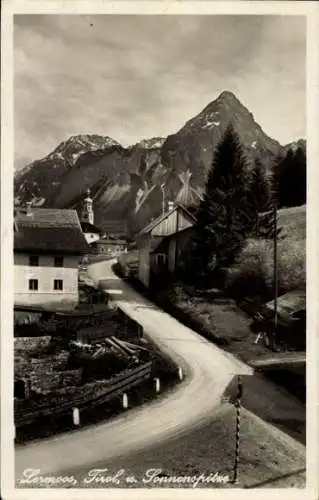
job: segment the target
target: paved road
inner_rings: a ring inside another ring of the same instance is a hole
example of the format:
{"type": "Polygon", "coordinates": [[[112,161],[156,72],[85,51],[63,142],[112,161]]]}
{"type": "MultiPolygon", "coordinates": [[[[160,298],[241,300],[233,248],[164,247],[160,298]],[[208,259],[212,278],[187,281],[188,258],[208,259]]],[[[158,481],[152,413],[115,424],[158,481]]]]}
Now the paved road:
{"type": "Polygon", "coordinates": [[[90,277],[101,284],[114,301],[128,314],[143,325],[146,333],[153,341],[183,369],[186,378],[166,395],[142,407],[133,409],[112,420],[97,425],[25,445],[17,447],[15,459],[16,477],[20,477],[25,468],[40,468],[42,474],[63,473],[85,467],[90,469],[106,460],[124,455],[128,455],[131,451],[141,449],[178,435],[194,427],[211,418],[214,411],[218,410],[222,394],[235,374],[251,374],[251,369],[239,360],[210,343],[149,302],[126,283],[114,275],[111,268],[113,261],[93,264],[89,268],[90,277]]]}

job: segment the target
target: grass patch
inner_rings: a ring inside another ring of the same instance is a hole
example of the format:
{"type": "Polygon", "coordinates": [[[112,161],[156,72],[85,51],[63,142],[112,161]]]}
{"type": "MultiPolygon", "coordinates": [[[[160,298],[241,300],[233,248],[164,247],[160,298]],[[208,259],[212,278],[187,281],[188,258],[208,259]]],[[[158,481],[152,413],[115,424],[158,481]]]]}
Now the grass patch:
{"type": "MultiPolygon", "coordinates": [[[[121,483],[115,487],[152,488],[156,487],[185,488],[192,488],[192,484],[176,484],[144,483],[143,478],[148,469],[161,469],[161,477],[177,476],[212,475],[217,472],[221,475],[228,475],[232,479],[234,462],[236,411],[234,407],[225,403],[214,417],[213,415],[211,422],[199,423],[198,428],[179,436],[172,440],[115,461],[103,464],[111,474],[124,467],[126,476],[135,475],[136,483],[127,484],[121,483]]],[[[249,412],[242,409],[241,428],[239,481],[238,488],[259,487],[305,487],[305,454],[302,446],[294,443],[288,438],[283,437],[281,433],[275,432],[249,412]]],[[[205,484],[201,482],[196,489],[206,488],[235,487],[230,482],[223,486],[217,484],[205,484]]],[[[83,476],[80,471],[77,476],[80,482],[83,476]]],[[[90,487],[100,487],[91,483],[90,487]]]]}

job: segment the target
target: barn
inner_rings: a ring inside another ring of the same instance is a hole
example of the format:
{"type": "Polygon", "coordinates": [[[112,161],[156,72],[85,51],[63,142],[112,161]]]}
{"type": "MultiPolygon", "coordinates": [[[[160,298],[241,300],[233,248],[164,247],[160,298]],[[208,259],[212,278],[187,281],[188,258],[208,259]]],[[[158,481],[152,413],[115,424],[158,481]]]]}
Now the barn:
{"type": "Polygon", "coordinates": [[[144,286],[149,287],[150,283],[150,278],[152,271],[156,274],[163,271],[167,271],[173,274],[178,266],[178,258],[181,250],[187,240],[196,221],[195,216],[181,204],[175,204],[166,212],[152,221],[138,233],[136,240],[139,251],[139,259],[138,278],[144,286]]]}

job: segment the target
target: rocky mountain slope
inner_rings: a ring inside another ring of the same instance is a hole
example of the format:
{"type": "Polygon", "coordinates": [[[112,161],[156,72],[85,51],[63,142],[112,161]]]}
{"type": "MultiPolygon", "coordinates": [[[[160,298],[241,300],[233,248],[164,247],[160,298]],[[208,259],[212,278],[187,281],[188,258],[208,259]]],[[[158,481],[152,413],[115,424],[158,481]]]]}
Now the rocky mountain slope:
{"type": "Polygon", "coordinates": [[[207,170],[211,163],[213,151],[230,122],[240,137],[249,164],[257,157],[268,168],[272,166],[278,157],[285,154],[285,147],[265,134],[255,121],[251,112],[230,92],[225,91],[196,116],[188,121],[179,131],[165,138],[157,137],[144,140],[126,149],[111,138],[94,135],[82,135],[73,137],[62,143],[51,153],[43,159],[35,161],[17,173],[15,177],[15,201],[19,204],[31,199],[37,206],[71,207],[79,208],[86,190],[90,188],[93,195],[96,223],[103,227],[103,221],[109,219],[126,219],[133,230],[140,227],[161,211],[164,190],[165,200],[175,199],[188,204],[197,203],[204,187],[207,170]]]}

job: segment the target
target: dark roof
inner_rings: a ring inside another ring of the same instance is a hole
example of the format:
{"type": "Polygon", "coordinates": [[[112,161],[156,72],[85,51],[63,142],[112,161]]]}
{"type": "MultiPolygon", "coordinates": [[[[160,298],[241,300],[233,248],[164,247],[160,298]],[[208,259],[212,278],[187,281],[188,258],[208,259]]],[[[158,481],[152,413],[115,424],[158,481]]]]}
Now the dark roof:
{"type": "Polygon", "coordinates": [[[115,238],[102,238],[95,242],[93,243],[100,245],[110,245],[121,244],[126,245],[127,243],[125,239],[115,238]]]}
{"type": "Polygon", "coordinates": [[[127,235],[127,222],[124,220],[104,220],[102,224],[101,225],[103,228],[103,232],[106,233],[112,233],[118,235],[127,235]]]}
{"type": "Polygon", "coordinates": [[[154,220],[152,221],[139,232],[139,235],[142,235],[150,233],[155,227],[163,221],[175,211],[178,209],[182,210],[192,221],[196,222],[196,217],[188,210],[181,204],[177,203],[172,209],[159,216],[154,220]]]}
{"type": "MultiPolygon", "coordinates": [[[[277,300],[278,313],[283,315],[288,316],[298,311],[302,310],[306,310],[306,289],[297,289],[286,293],[278,297],[277,300]]],[[[274,301],[272,300],[265,304],[265,307],[274,312],[274,301]]]]}
{"type": "Polygon", "coordinates": [[[53,227],[64,227],[62,228],[71,227],[79,227],[80,225],[79,219],[76,210],[68,209],[49,209],[43,208],[31,207],[31,212],[29,216],[27,211],[22,209],[17,210],[15,218],[19,228],[22,227],[46,227],[44,228],[53,227]]]}
{"type": "Polygon", "coordinates": [[[83,232],[86,233],[92,233],[103,234],[103,231],[93,224],[91,224],[87,222],[81,222],[81,227],[83,232]]]}
{"type": "Polygon", "coordinates": [[[31,228],[23,227],[14,233],[14,250],[22,252],[23,251],[51,253],[82,254],[88,252],[88,245],[82,232],[76,228],[56,228],[52,227],[48,228],[31,228]]]}
{"type": "Polygon", "coordinates": [[[29,251],[29,252],[46,253],[81,254],[87,252],[89,248],[81,228],[76,210],[32,208],[31,209],[31,215],[28,215],[26,211],[20,211],[16,214],[15,218],[17,229],[14,233],[14,250],[18,252],[29,251]]]}

